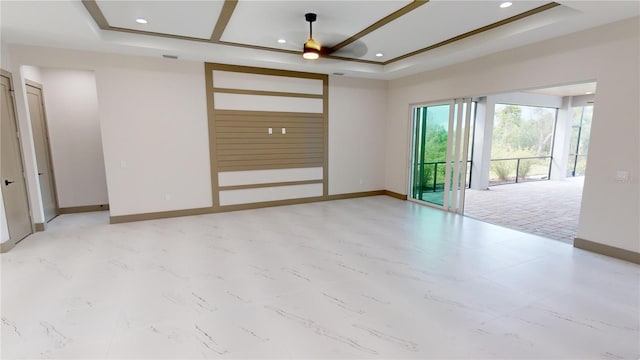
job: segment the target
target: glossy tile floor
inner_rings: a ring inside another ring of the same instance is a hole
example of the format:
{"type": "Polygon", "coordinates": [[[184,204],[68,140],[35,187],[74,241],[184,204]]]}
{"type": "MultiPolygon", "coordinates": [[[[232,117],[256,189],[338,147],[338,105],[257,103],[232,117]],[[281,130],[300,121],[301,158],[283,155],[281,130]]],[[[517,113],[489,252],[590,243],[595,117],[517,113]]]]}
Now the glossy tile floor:
{"type": "Polygon", "coordinates": [[[2,358],[463,358],[569,358],[638,359],[640,355],[640,266],[575,249],[570,245],[382,196],[366,198],[114,225],[106,225],[107,213],[65,215],[55,219],[48,231],[31,236],[2,257],[2,358]]]}

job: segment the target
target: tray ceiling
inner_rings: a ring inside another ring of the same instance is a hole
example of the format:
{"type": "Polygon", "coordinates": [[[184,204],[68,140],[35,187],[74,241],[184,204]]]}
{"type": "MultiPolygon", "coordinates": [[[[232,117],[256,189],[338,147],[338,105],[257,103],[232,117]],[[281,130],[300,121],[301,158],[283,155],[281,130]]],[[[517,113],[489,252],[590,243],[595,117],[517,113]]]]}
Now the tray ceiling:
{"type": "Polygon", "coordinates": [[[551,9],[561,4],[547,1],[523,1],[507,8],[501,8],[497,1],[449,1],[445,0],[413,1],[390,0],[365,2],[356,0],[318,1],[141,1],[82,0],[85,6],[101,29],[178,38],[195,41],[207,41],[228,46],[246,47],[276,52],[300,53],[304,42],[308,39],[309,29],[303,15],[309,11],[319,15],[315,24],[314,38],[327,50],[325,57],[379,64],[388,64],[414,54],[436,48],[438,44],[447,44],[551,9]],[[137,18],[143,18],[148,22],[144,24],[135,23],[137,18]]]}
{"type": "Polygon", "coordinates": [[[433,68],[608,23],[640,14],[640,1],[513,1],[512,7],[500,8],[501,1],[486,0],[464,1],[438,0],[425,1],[393,0],[343,0],[333,1],[289,0],[281,1],[263,0],[155,1],[71,0],[37,1],[0,1],[2,38],[4,42],[144,54],[168,54],[191,60],[230,63],[329,73],[338,72],[367,77],[388,78],[433,68]],[[318,13],[318,19],[313,25],[314,37],[327,51],[319,61],[302,61],[302,46],[308,37],[309,27],[303,16],[308,12],[318,13]],[[146,24],[137,23],[136,18],[145,18],[146,24]]]}

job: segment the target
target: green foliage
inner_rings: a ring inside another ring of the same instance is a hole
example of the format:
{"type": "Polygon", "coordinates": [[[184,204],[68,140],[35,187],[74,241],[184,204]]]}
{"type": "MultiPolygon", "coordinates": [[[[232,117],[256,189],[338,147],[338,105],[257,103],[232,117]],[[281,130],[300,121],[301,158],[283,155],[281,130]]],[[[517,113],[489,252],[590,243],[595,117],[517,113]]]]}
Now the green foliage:
{"type": "Polygon", "coordinates": [[[519,175],[520,179],[525,180],[530,173],[532,168],[532,162],[529,160],[521,160],[519,166],[518,173],[518,177],[519,175]]]}
{"type": "Polygon", "coordinates": [[[446,162],[447,136],[447,129],[436,121],[438,119],[428,119],[425,126],[420,134],[424,134],[424,143],[421,149],[422,154],[419,154],[417,174],[421,176],[418,180],[418,191],[435,191],[434,186],[434,175],[435,177],[436,187],[440,187],[444,182],[444,174],[445,164],[439,164],[437,166],[433,163],[446,162]]]}
{"type": "Polygon", "coordinates": [[[424,152],[425,162],[438,162],[446,160],[447,138],[447,130],[441,125],[427,123],[424,152]]]}
{"type": "Polygon", "coordinates": [[[508,181],[509,177],[513,170],[513,167],[510,161],[496,161],[491,164],[492,171],[497,175],[497,176],[499,180],[504,181],[508,181]]]}
{"type": "Polygon", "coordinates": [[[433,187],[432,179],[433,177],[433,167],[430,165],[425,165],[422,174],[422,178],[420,179],[424,182],[421,185],[421,191],[433,191],[432,187],[433,187]]]}
{"type": "Polygon", "coordinates": [[[495,108],[494,130],[493,134],[492,153],[492,158],[517,157],[547,156],[550,155],[553,132],[553,128],[555,121],[555,109],[514,105],[507,105],[497,104],[495,108]]]}

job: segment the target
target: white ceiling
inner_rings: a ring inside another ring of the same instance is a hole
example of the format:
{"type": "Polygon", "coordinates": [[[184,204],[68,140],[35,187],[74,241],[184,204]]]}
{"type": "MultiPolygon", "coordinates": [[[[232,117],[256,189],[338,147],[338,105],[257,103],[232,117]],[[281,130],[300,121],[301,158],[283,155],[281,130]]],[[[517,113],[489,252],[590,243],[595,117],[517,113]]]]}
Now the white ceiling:
{"type": "Polygon", "coordinates": [[[223,41],[301,51],[304,43],[308,39],[309,27],[304,18],[304,14],[309,12],[316,13],[319,17],[313,25],[313,38],[324,46],[332,46],[360,31],[380,19],[410,3],[410,1],[273,1],[253,1],[239,1],[237,6],[222,37],[223,41]],[[288,41],[284,44],[280,44],[276,41],[281,38],[288,41]]]}
{"type": "Polygon", "coordinates": [[[571,96],[590,95],[596,93],[597,82],[588,82],[586,83],[570,84],[566,85],[549,87],[540,89],[530,89],[523,92],[531,93],[547,95],[563,97],[567,96],[571,96]]]}
{"type": "Polygon", "coordinates": [[[178,2],[160,1],[96,1],[105,17],[112,27],[129,28],[145,31],[167,34],[173,34],[198,38],[207,39],[211,37],[215,24],[223,5],[223,1],[182,1],[178,2]],[[134,21],[140,17],[148,19],[148,24],[139,24],[134,21]]]}
{"type": "Polygon", "coordinates": [[[218,43],[208,42],[220,16],[225,1],[119,1],[97,0],[97,5],[110,27],[173,35],[173,38],[101,29],[80,0],[22,1],[0,0],[0,32],[3,43],[35,45],[160,57],[164,54],[176,55],[185,60],[216,62],[326,73],[341,72],[349,76],[390,79],[473,59],[477,57],[640,15],[640,1],[556,1],[561,5],[449,44],[396,61],[396,57],[427,47],[549,3],[545,1],[513,0],[513,6],[506,9],[499,8],[500,1],[485,0],[467,1],[433,0],[368,33],[333,54],[342,58],[324,58],[314,61],[303,60],[299,52],[308,34],[308,24],[304,19],[305,12],[317,12],[318,19],[314,26],[314,37],[325,46],[331,47],[365,29],[377,21],[410,4],[409,0],[351,0],[329,1],[296,0],[282,1],[260,0],[239,0],[218,43]],[[145,26],[135,23],[136,17],[145,17],[149,22],[145,26]],[[285,38],[288,43],[278,44],[278,38],[285,38]],[[378,51],[385,54],[380,58],[374,56],[378,51]]]}
{"type": "Polygon", "coordinates": [[[403,16],[400,21],[393,22],[369,34],[362,39],[372,51],[366,55],[366,59],[375,60],[373,56],[376,51],[382,51],[385,55],[385,60],[392,59],[397,57],[446,40],[543,5],[551,1],[526,1],[516,2],[513,6],[503,9],[499,7],[500,1],[461,1],[433,0],[428,3],[403,16]]]}

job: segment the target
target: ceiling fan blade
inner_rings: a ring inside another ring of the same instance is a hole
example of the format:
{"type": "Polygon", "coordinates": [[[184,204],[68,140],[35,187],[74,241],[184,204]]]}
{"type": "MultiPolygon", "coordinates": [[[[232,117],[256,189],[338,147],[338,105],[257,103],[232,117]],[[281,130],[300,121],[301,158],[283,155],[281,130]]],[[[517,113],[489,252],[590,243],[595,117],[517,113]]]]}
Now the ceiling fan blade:
{"type": "Polygon", "coordinates": [[[323,49],[326,53],[326,55],[342,56],[346,57],[357,58],[361,57],[367,54],[368,48],[366,44],[362,41],[359,40],[337,50],[333,48],[323,49]]]}

